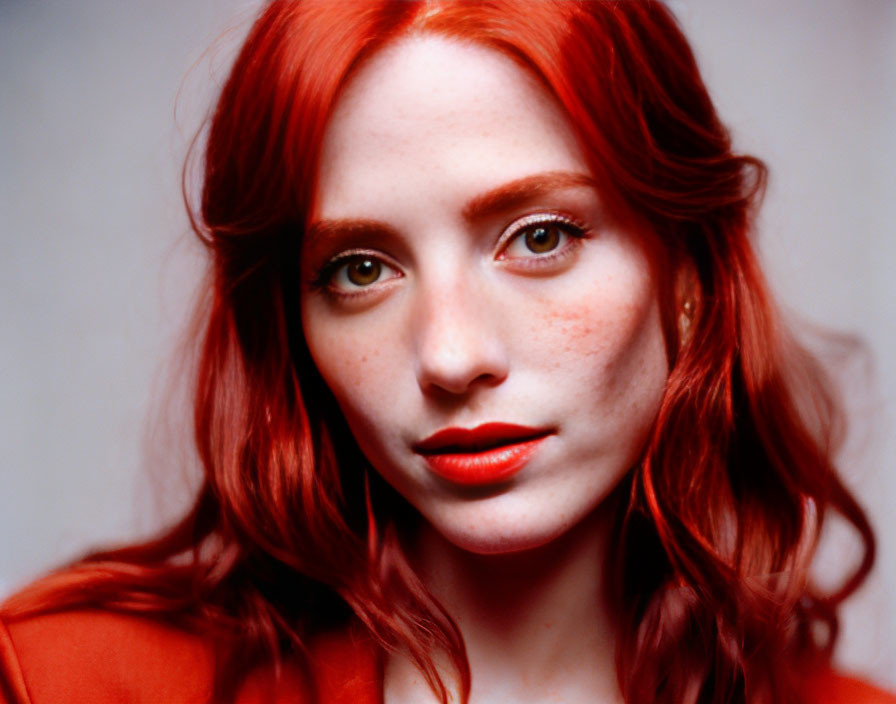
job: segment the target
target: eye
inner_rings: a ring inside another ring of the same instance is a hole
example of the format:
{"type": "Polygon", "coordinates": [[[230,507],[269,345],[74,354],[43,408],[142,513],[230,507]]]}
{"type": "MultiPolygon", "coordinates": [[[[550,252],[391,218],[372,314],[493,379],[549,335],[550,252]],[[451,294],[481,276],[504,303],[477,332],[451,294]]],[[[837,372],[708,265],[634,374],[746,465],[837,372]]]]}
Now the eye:
{"type": "Polygon", "coordinates": [[[362,292],[378,283],[382,283],[401,276],[401,272],[373,253],[358,252],[343,254],[331,260],[326,264],[315,282],[319,286],[324,287],[338,294],[345,294],[349,295],[362,292]]]}
{"type": "Polygon", "coordinates": [[[504,259],[534,259],[553,258],[566,250],[572,244],[571,240],[584,238],[586,229],[566,217],[552,213],[543,213],[527,216],[512,224],[505,232],[499,258],[504,259]]]}

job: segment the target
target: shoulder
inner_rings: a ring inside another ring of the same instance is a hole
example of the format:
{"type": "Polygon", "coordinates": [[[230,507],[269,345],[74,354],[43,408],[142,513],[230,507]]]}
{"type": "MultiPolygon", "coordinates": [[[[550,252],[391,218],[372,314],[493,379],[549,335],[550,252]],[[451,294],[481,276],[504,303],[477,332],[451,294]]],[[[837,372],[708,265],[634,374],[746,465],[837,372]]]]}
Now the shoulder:
{"type": "MultiPolygon", "coordinates": [[[[89,701],[101,704],[126,701],[136,704],[166,702],[206,704],[210,702],[215,671],[214,646],[211,640],[147,617],[96,610],[74,610],[0,622],[0,704],[60,704],[89,701]]],[[[253,671],[238,690],[237,704],[300,703],[310,700],[308,683],[300,667],[288,663],[282,668],[262,667],[253,671]]]]}
{"type": "Polygon", "coordinates": [[[896,704],[896,696],[881,689],[860,678],[840,673],[830,669],[822,669],[814,672],[805,679],[804,683],[805,701],[811,704],[896,704]]]}
{"type": "Polygon", "coordinates": [[[82,699],[88,690],[95,701],[144,701],[143,693],[157,692],[157,701],[203,702],[208,698],[213,668],[212,650],[197,637],[148,618],[91,610],[80,610],[48,614],[0,622],[0,668],[10,701],[18,703],[66,702],[82,699]]]}

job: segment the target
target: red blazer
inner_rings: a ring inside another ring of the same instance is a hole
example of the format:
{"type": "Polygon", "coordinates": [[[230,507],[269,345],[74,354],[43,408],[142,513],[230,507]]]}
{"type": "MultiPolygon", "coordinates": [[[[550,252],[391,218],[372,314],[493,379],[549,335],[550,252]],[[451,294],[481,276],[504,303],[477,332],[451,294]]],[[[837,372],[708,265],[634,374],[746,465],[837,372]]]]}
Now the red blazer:
{"type": "MultiPolygon", "coordinates": [[[[0,621],[0,704],[120,704],[209,704],[213,671],[212,647],[209,641],[147,618],[96,611],[75,611],[40,616],[9,624],[0,621]]],[[[236,704],[382,704],[382,663],[368,638],[359,631],[349,631],[316,640],[310,647],[310,676],[299,667],[285,663],[278,677],[272,667],[262,667],[252,672],[238,689],[236,704]]],[[[856,679],[825,672],[807,680],[807,699],[815,704],[896,704],[896,698],[856,679]]]]}

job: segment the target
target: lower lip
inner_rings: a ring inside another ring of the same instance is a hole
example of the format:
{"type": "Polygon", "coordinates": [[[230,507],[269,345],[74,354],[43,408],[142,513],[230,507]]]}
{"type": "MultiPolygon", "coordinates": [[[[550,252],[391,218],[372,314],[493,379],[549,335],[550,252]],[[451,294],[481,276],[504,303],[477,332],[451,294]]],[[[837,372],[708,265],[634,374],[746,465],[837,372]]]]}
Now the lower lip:
{"type": "Polygon", "coordinates": [[[470,453],[439,454],[423,455],[435,474],[454,483],[470,486],[492,484],[508,479],[524,467],[547,436],[543,436],[511,445],[506,445],[480,452],[470,453]]]}

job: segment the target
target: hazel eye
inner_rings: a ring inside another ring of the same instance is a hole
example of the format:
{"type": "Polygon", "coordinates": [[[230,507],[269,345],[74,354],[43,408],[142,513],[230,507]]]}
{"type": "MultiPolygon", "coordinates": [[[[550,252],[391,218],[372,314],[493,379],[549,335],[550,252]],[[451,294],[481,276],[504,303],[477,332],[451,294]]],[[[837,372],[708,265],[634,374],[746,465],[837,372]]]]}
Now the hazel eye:
{"type": "Polygon", "coordinates": [[[321,277],[323,283],[329,288],[341,293],[349,293],[358,292],[374,285],[401,276],[400,272],[377,257],[371,254],[358,253],[360,254],[349,254],[332,261],[326,268],[321,277]]]}
{"type": "Polygon", "coordinates": [[[548,252],[556,248],[560,243],[565,233],[561,232],[560,228],[555,224],[541,225],[528,228],[522,236],[525,247],[534,253],[539,254],[548,252]]]}
{"type": "Polygon", "coordinates": [[[360,258],[345,265],[345,274],[347,279],[353,284],[359,286],[365,286],[376,282],[379,278],[382,272],[382,267],[379,262],[371,258],[360,258]]]}
{"type": "Polygon", "coordinates": [[[509,235],[504,239],[507,243],[502,250],[500,259],[534,259],[559,254],[570,244],[570,240],[583,238],[585,229],[555,215],[537,215],[529,217],[509,228],[509,235]]]}

